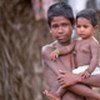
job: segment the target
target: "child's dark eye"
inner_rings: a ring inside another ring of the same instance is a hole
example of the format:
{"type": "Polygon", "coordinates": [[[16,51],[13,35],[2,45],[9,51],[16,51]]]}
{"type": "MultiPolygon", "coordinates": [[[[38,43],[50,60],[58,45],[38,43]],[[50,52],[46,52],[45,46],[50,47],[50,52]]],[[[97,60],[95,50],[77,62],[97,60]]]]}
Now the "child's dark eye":
{"type": "Polygon", "coordinates": [[[84,25],[85,26],[77,25],[77,28],[82,28],[80,27],[88,28],[88,26],[84,25]]]}
{"type": "Polygon", "coordinates": [[[89,27],[84,25],[84,26],[82,27],[87,28],[89,27]]]}

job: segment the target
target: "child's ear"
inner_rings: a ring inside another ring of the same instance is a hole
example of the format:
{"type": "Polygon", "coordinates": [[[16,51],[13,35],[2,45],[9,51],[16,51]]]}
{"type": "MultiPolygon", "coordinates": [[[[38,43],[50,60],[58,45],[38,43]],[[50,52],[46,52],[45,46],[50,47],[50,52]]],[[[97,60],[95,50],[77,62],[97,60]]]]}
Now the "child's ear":
{"type": "Polygon", "coordinates": [[[52,30],[50,30],[50,33],[52,33],[52,30]]]}
{"type": "Polygon", "coordinates": [[[52,32],[52,30],[49,26],[49,30],[51,34],[52,32]]]}
{"type": "Polygon", "coordinates": [[[95,28],[94,32],[96,32],[99,26],[100,25],[97,25],[93,28],[95,28]]]}

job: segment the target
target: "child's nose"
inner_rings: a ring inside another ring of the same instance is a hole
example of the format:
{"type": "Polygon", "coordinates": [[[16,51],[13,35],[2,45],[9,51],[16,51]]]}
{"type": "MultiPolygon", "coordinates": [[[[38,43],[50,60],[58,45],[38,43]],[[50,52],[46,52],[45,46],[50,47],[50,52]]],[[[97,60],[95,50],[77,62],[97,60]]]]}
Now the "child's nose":
{"type": "Polygon", "coordinates": [[[82,27],[80,29],[82,33],[84,30],[84,28],[82,27]]]}

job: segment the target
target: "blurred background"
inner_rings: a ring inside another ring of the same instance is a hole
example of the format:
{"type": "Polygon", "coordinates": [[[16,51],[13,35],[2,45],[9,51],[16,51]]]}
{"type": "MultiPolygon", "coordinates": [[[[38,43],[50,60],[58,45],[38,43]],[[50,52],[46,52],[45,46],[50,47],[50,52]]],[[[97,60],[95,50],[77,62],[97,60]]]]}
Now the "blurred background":
{"type": "Polygon", "coordinates": [[[42,74],[41,55],[41,47],[46,44],[51,42],[52,38],[49,33],[47,22],[46,15],[47,10],[50,5],[56,2],[64,2],[68,3],[73,7],[74,13],[75,14],[79,11],[85,8],[92,8],[96,9],[99,21],[99,28],[95,35],[95,36],[100,42],[100,0],[0,0],[0,100],[45,100],[47,99],[43,97],[42,92],[42,91],[46,85],[44,81],[43,80],[42,74]]]}

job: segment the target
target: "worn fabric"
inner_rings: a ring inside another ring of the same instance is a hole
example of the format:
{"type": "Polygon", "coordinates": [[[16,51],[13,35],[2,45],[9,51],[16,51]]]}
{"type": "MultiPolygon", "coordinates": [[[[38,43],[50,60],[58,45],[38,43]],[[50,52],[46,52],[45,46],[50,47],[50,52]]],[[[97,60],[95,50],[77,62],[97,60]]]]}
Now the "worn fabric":
{"type": "MultiPolygon", "coordinates": [[[[78,74],[83,72],[90,67],[88,66],[90,65],[83,65],[85,66],[80,66],[72,71],[74,74],[78,74]]],[[[93,71],[91,75],[96,75],[100,74],[100,67],[96,67],[94,71],[93,71]]]]}

